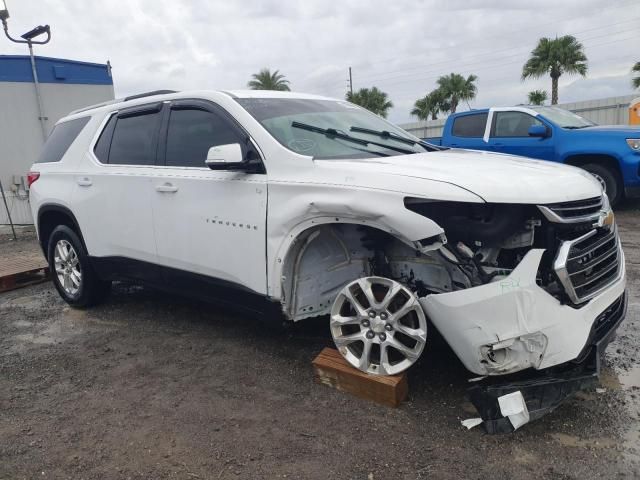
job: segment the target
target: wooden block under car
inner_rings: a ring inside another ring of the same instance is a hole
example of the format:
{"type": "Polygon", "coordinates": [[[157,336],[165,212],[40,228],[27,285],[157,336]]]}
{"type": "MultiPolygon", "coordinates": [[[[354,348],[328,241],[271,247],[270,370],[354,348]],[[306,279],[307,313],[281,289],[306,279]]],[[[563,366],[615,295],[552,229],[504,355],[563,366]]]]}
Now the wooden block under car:
{"type": "Polygon", "coordinates": [[[342,356],[338,350],[330,348],[324,348],[312,362],[314,369],[314,381],[354,395],[389,407],[398,407],[408,394],[408,385],[405,373],[392,376],[369,375],[351,366],[342,356]]]}

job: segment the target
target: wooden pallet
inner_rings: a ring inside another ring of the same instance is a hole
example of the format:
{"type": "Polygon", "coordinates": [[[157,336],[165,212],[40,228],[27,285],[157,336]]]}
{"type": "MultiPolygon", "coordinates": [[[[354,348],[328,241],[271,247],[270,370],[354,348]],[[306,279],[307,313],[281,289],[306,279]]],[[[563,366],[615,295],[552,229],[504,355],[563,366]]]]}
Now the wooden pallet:
{"type": "Polygon", "coordinates": [[[314,369],[314,381],[354,395],[384,405],[397,408],[408,395],[408,385],[405,373],[392,376],[369,375],[351,366],[347,362],[337,350],[325,347],[312,362],[314,369]]]}
{"type": "Polygon", "coordinates": [[[0,259],[0,292],[12,290],[45,281],[49,278],[49,271],[47,263],[41,254],[29,254],[21,256],[17,256],[9,259],[5,258],[0,259]]]}

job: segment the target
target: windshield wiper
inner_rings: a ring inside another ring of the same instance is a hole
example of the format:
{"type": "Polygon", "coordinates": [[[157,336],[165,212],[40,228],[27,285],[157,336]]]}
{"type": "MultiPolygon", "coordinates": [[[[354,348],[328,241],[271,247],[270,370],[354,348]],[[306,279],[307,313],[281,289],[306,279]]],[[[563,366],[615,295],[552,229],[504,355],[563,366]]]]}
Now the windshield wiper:
{"type": "Polygon", "coordinates": [[[414,145],[419,142],[413,140],[396,134],[385,130],[380,131],[359,127],[353,125],[350,129],[350,131],[369,134],[378,136],[384,139],[392,139],[405,144],[414,145]]]}
{"type": "Polygon", "coordinates": [[[561,128],[570,129],[581,129],[586,128],[593,125],[574,126],[568,125],[570,126],[564,126],[561,128]]]}
{"type": "MultiPolygon", "coordinates": [[[[293,128],[297,128],[321,134],[333,139],[337,138],[359,144],[364,146],[373,145],[392,150],[406,154],[418,153],[415,151],[382,143],[367,140],[351,136],[332,128],[325,129],[320,127],[315,126],[295,121],[291,124],[293,128]]],[[[369,152],[374,154],[377,152],[369,152]]]]}
{"type": "MultiPolygon", "coordinates": [[[[350,128],[350,131],[365,133],[378,136],[384,139],[388,139],[387,138],[411,145],[419,145],[424,148],[428,151],[434,151],[445,150],[447,147],[441,147],[433,145],[421,140],[417,141],[385,130],[379,131],[354,126],[350,128]]],[[[416,152],[412,151],[412,153],[418,153],[416,152]]]]}

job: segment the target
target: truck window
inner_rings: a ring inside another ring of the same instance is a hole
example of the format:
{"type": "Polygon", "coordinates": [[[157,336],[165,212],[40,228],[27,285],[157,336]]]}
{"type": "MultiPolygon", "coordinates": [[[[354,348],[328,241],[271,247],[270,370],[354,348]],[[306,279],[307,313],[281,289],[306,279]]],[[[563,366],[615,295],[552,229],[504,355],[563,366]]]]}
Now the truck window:
{"type": "Polygon", "coordinates": [[[91,117],[84,117],[60,123],[55,126],[45,143],[41,154],[35,163],[42,163],[59,162],[84,127],[88,122],[91,117]]]}
{"type": "Polygon", "coordinates": [[[484,136],[485,128],[488,115],[487,113],[480,113],[476,114],[464,115],[454,119],[452,130],[452,135],[459,137],[471,137],[476,138],[484,136]]]}
{"type": "Polygon", "coordinates": [[[534,117],[524,112],[510,111],[505,111],[503,112],[495,112],[492,128],[492,137],[528,137],[528,130],[533,125],[544,125],[534,117]]]}

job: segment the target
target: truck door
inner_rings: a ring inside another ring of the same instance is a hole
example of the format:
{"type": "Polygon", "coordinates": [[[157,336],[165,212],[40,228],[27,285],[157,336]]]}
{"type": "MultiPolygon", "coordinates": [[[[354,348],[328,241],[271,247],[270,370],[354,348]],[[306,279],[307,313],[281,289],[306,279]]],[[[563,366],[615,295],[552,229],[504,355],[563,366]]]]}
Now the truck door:
{"type": "Polygon", "coordinates": [[[487,143],[483,141],[488,114],[486,111],[481,113],[477,113],[461,114],[455,117],[445,145],[444,140],[447,135],[443,135],[443,145],[454,148],[463,148],[485,150],[489,150],[487,143]]]}
{"type": "Polygon", "coordinates": [[[492,123],[490,130],[490,135],[487,143],[490,149],[499,153],[504,153],[546,160],[555,160],[554,149],[554,141],[551,127],[532,115],[522,111],[494,111],[490,119],[492,123]],[[547,130],[547,135],[543,137],[529,136],[529,129],[533,126],[544,126],[547,130]]]}

